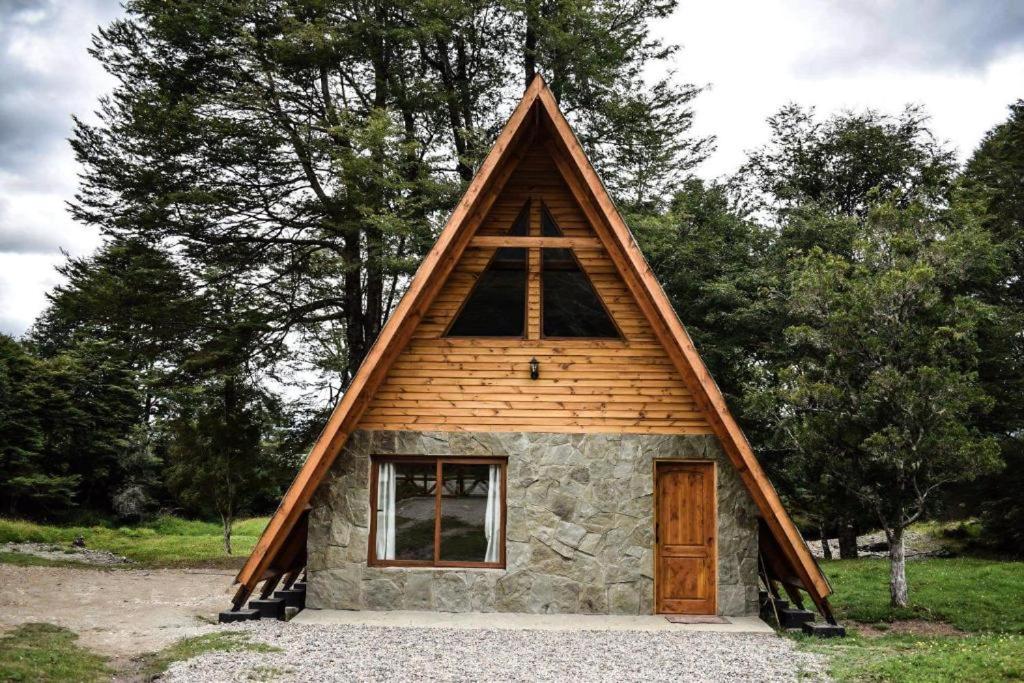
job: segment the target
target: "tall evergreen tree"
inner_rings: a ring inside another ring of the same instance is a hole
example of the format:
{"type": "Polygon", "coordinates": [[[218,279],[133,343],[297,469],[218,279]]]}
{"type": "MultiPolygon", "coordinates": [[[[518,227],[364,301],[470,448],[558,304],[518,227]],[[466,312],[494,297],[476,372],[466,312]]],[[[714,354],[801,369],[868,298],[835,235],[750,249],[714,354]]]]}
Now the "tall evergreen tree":
{"type": "Polygon", "coordinates": [[[66,509],[75,503],[80,476],[69,471],[66,462],[56,460],[45,450],[47,421],[42,413],[50,390],[44,363],[35,358],[17,341],[6,335],[0,335],[0,507],[8,514],[29,514],[49,509],[56,505],[66,509]]]}
{"type": "Polygon", "coordinates": [[[196,348],[176,370],[175,385],[170,393],[167,414],[161,425],[161,449],[166,461],[165,473],[167,485],[175,501],[188,513],[218,517],[222,523],[225,551],[230,555],[232,523],[239,513],[249,509],[254,500],[278,500],[289,476],[288,466],[295,466],[295,456],[277,447],[287,436],[287,409],[267,386],[276,358],[257,348],[265,339],[262,333],[264,300],[242,282],[223,278],[223,272],[207,269],[192,276],[197,285],[201,313],[191,339],[196,348]]]}
{"type": "Polygon", "coordinates": [[[690,178],[674,196],[669,209],[663,212],[633,212],[627,218],[650,264],[716,380],[731,404],[736,406],[757,373],[756,360],[764,355],[763,344],[772,338],[769,328],[776,324],[777,315],[770,297],[770,274],[765,271],[767,252],[771,244],[769,233],[753,222],[737,214],[731,206],[724,186],[690,178]]]}
{"type": "Polygon", "coordinates": [[[583,122],[588,145],[601,147],[614,188],[617,169],[635,179],[619,186],[642,188],[634,202],[659,197],[701,153],[701,144],[688,142],[689,102],[697,91],[662,81],[645,88],[641,76],[646,65],[670,54],[649,36],[648,21],[672,11],[673,3],[626,0],[590,4],[390,1],[371,6],[348,2],[264,0],[242,4],[226,0],[134,0],[126,4],[127,17],[98,32],[93,54],[120,82],[113,95],[102,102],[97,126],[77,121],[72,145],[86,172],[74,206],[75,217],[112,235],[135,236],[148,242],[172,245],[182,257],[258,289],[267,305],[261,312],[259,349],[274,355],[287,340],[305,337],[339,346],[325,354],[329,367],[342,366],[341,384],[350,381],[454,200],[518,96],[517,75],[526,63],[547,73],[572,118],[583,122]]]}
{"type": "MultiPolygon", "coordinates": [[[[103,510],[112,509],[124,517],[137,517],[154,507],[163,491],[159,478],[160,461],[155,452],[154,425],[165,405],[174,370],[189,354],[194,327],[199,323],[193,286],[178,264],[161,250],[135,239],[114,239],[88,258],[70,258],[58,270],[66,280],[48,295],[49,305],[26,336],[33,351],[47,360],[67,356],[97,359],[97,353],[103,353],[103,366],[133,384],[131,395],[138,401],[116,438],[122,445],[103,510]]],[[[92,435],[95,440],[116,436],[108,433],[92,435]]],[[[85,474],[85,483],[100,469],[85,474]]],[[[89,409],[85,406],[74,406],[75,410],[89,409]]]]}
{"type": "Polygon", "coordinates": [[[110,510],[113,494],[121,489],[132,473],[125,453],[130,450],[129,433],[137,422],[140,399],[133,371],[118,360],[112,345],[101,340],[90,340],[46,359],[31,356],[30,349],[5,336],[0,338],[0,471],[0,505],[8,511],[39,518],[57,519],[76,507],[104,511],[110,510]]]}
{"type": "Polygon", "coordinates": [[[1007,257],[999,277],[993,278],[981,289],[982,295],[1001,311],[995,322],[984,330],[986,355],[981,364],[980,373],[986,389],[996,399],[995,407],[985,420],[990,431],[998,436],[1007,465],[1005,472],[984,482],[978,492],[984,503],[984,524],[987,534],[1001,549],[1020,554],[1024,553],[1024,505],[1019,494],[1024,486],[1024,407],[1020,399],[1024,392],[1024,339],[1020,332],[1024,327],[1024,186],[1024,99],[1011,105],[1009,119],[988,132],[968,163],[961,179],[958,199],[966,203],[978,216],[982,226],[996,243],[1002,246],[1007,257]]]}

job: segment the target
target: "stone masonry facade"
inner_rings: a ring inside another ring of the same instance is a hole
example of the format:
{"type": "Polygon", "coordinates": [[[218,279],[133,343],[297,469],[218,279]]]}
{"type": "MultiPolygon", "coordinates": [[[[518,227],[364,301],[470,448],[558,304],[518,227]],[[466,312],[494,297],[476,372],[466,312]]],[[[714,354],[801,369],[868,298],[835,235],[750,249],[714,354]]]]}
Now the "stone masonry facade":
{"type": "Polygon", "coordinates": [[[670,435],[359,431],[353,434],[314,497],[309,519],[307,608],[556,613],[651,614],[654,610],[653,460],[658,459],[713,460],[717,465],[718,533],[718,613],[729,616],[757,614],[757,518],[754,503],[714,436],[670,435]],[[368,567],[370,455],[507,456],[506,569],[368,567]]]}

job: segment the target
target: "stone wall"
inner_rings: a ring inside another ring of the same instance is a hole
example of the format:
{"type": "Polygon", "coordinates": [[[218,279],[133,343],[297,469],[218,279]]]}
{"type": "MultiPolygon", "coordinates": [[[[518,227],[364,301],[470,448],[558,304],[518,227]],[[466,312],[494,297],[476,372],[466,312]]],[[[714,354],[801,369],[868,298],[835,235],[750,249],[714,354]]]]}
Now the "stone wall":
{"type": "Polygon", "coordinates": [[[757,509],[714,437],[599,434],[356,431],[313,499],[309,522],[307,607],[341,609],[644,614],[653,613],[653,459],[658,458],[711,459],[718,463],[718,611],[725,616],[755,614],[757,607],[757,509]],[[368,568],[370,454],[507,456],[506,569],[368,568]]]}

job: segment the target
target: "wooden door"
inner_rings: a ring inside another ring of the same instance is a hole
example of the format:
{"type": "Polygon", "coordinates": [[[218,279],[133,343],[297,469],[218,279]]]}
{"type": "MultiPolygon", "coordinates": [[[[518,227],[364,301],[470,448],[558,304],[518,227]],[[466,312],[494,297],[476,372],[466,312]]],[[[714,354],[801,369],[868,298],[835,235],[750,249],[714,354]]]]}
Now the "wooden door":
{"type": "Polygon", "coordinates": [[[656,463],[656,608],[658,613],[679,614],[716,614],[716,523],[715,476],[714,463],[656,463]]]}

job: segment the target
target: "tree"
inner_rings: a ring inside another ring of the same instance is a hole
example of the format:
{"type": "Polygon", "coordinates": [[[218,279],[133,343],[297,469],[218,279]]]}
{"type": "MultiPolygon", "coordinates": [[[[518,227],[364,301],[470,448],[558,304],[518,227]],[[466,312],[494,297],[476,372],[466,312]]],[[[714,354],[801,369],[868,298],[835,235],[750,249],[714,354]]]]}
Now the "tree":
{"type": "Polygon", "coordinates": [[[0,342],[0,500],[6,510],[39,518],[61,516],[77,506],[101,510],[109,509],[111,492],[117,491],[127,476],[124,453],[128,446],[127,435],[136,419],[139,400],[134,374],[116,359],[109,345],[96,340],[49,358],[34,358],[26,347],[4,335],[0,342]]]}
{"type": "Polygon", "coordinates": [[[81,476],[67,472],[61,464],[48,458],[44,446],[46,440],[45,423],[40,414],[48,392],[44,364],[29,354],[17,341],[6,335],[0,335],[0,505],[8,514],[29,513],[66,501],[74,501],[81,476]]]}
{"type": "Polygon", "coordinates": [[[730,205],[725,187],[690,178],[674,196],[668,211],[633,213],[626,216],[650,264],[716,380],[731,403],[737,403],[756,372],[756,359],[764,354],[762,345],[772,337],[769,331],[779,317],[768,295],[770,274],[764,269],[771,236],[757,224],[738,215],[730,205]]]}
{"type": "Polygon", "coordinates": [[[983,501],[983,520],[986,533],[1000,548],[1019,554],[1024,552],[1024,507],[1019,494],[1024,484],[1024,409],[1019,398],[1024,392],[1024,340],[1019,333],[1024,327],[1024,280],[1020,277],[1024,269],[1024,195],[1020,181],[1024,174],[1024,99],[1011,105],[1008,120],[989,131],[969,161],[961,178],[958,198],[972,209],[993,241],[1002,246],[1007,256],[1003,270],[980,288],[981,296],[1001,310],[996,321],[985,330],[986,357],[980,368],[980,374],[987,391],[995,400],[995,408],[985,419],[989,429],[999,440],[1007,466],[1005,472],[982,482],[979,492],[983,501]]]}
{"type": "Polygon", "coordinates": [[[910,107],[897,117],[870,111],[841,113],[821,119],[812,109],[788,104],[768,120],[773,134],[769,144],[753,152],[730,185],[738,209],[757,218],[771,234],[761,278],[764,307],[773,313],[764,317],[760,352],[750,367],[761,376],[752,377],[743,403],[747,424],[762,445],[761,454],[779,480],[790,504],[826,533],[839,535],[841,558],[857,557],[857,530],[875,522],[826,475],[827,470],[805,461],[796,471],[787,467],[792,441],[771,427],[780,420],[780,405],[763,389],[780,384],[779,371],[792,366],[792,350],[783,331],[792,324],[788,282],[793,267],[814,250],[853,260],[866,217],[874,207],[889,200],[901,208],[916,202],[929,207],[944,207],[953,179],[955,156],[934,140],[922,110],[910,107]]]}
{"type": "Polygon", "coordinates": [[[993,310],[973,297],[960,294],[963,283],[998,269],[998,251],[968,215],[935,211],[916,203],[879,205],[865,216],[850,257],[813,248],[792,272],[789,305],[793,323],[785,332],[793,351],[772,392],[781,406],[777,426],[794,448],[789,467],[811,471],[872,514],[886,534],[891,554],[890,590],[892,606],[905,607],[908,600],[903,539],[904,529],[927,512],[936,491],[954,482],[968,480],[999,468],[997,442],[974,426],[974,416],[992,406],[978,379],[978,330],[993,310]]]}
{"type": "Polygon", "coordinates": [[[165,472],[168,489],[189,514],[216,515],[222,521],[225,551],[230,555],[232,524],[238,513],[260,499],[276,499],[288,474],[287,465],[296,465],[276,446],[285,440],[284,417],[286,412],[280,401],[266,388],[267,370],[275,360],[255,352],[253,347],[260,342],[262,299],[248,290],[244,282],[226,282],[219,271],[208,270],[192,275],[200,298],[200,322],[190,339],[195,349],[176,370],[176,383],[169,402],[162,447],[167,463],[165,472]]]}
{"type": "Polygon", "coordinates": [[[143,402],[136,373],[118,358],[114,345],[101,339],[78,343],[76,347],[44,360],[47,391],[39,411],[45,434],[43,451],[52,463],[60,463],[67,473],[79,477],[79,483],[72,503],[91,510],[107,511],[111,509],[112,499],[137,473],[130,437],[139,420],[139,409],[143,402]]]}
{"type": "MultiPolygon", "coordinates": [[[[102,349],[104,365],[119,367],[125,379],[135,382],[134,393],[138,402],[116,439],[124,445],[118,456],[116,481],[102,509],[112,509],[124,518],[137,518],[155,506],[162,489],[158,480],[160,461],[154,451],[153,436],[155,423],[163,404],[173,370],[190,352],[190,338],[197,323],[198,310],[192,284],[175,260],[155,247],[135,239],[115,239],[103,245],[95,255],[85,258],[70,258],[58,270],[66,281],[48,295],[49,305],[26,336],[32,351],[46,359],[69,356],[96,358],[97,349],[102,349]]],[[[70,406],[75,412],[89,407],[70,406]]]]}
{"type": "Polygon", "coordinates": [[[638,179],[636,202],[660,197],[703,152],[701,143],[688,141],[692,88],[661,80],[648,89],[641,76],[647,65],[670,54],[649,36],[648,21],[672,11],[673,1],[615,0],[611,3],[392,1],[368,7],[360,3],[282,0],[241,3],[225,0],[135,0],[126,4],[127,17],[98,32],[92,53],[120,82],[112,96],[101,101],[97,126],[77,120],[72,145],[86,172],[72,209],[76,218],[112,236],[134,237],[170,247],[198,268],[216,268],[225,280],[243,282],[264,301],[254,352],[277,357],[291,340],[325,348],[323,369],[341,368],[341,386],[350,381],[455,199],[511,109],[521,68],[544,70],[572,118],[583,123],[586,144],[599,149],[614,188],[618,171],[638,179]]]}
{"type": "Polygon", "coordinates": [[[823,121],[817,120],[814,109],[789,104],[767,120],[772,132],[772,143],[753,152],[737,175],[735,187],[749,209],[766,211],[779,222],[791,211],[804,209],[811,205],[832,216],[865,217],[873,207],[873,198],[897,198],[904,207],[916,201],[927,205],[943,203],[953,181],[955,155],[936,140],[927,126],[928,116],[919,107],[908,107],[898,116],[885,115],[873,110],[832,115],[823,121]]]}
{"type": "Polygon", "coordinates": [[[232,525],[238,514],[262,496],[271,497],[280,493],[280,482],[287,463],[277,458],[272,448],[274,426],[279,419],[279,407],[273,398],[257,389],[239,373],[222,373],[213,380],[190,388],[183,388],[178,395],[176,415],[166,424],[167,452],[166,480],[169,489],[189,511],[218,517],[222,524],[225,553],[232,554],[232,525]]]}

